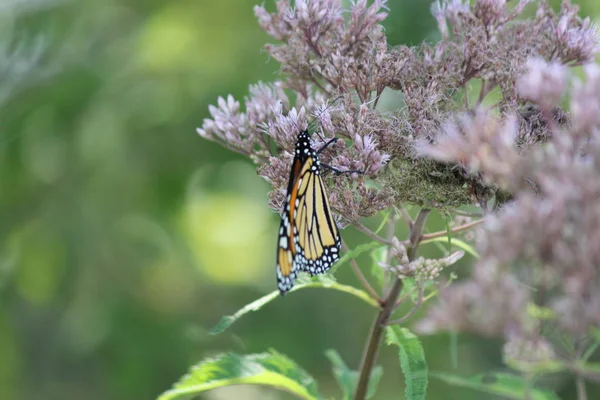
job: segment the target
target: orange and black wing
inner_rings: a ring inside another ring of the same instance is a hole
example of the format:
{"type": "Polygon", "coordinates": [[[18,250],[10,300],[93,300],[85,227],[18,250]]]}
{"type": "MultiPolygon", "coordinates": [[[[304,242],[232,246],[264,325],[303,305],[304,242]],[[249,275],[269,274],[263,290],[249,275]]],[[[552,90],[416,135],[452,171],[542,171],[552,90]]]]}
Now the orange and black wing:
{"type": "Polygon", "coordinates": [[[299,175],[297,186],[297,198],[299,199],[295,212],[294,222],[296,246],[296,261],[300,270],[305,271],[312,275],[322,274],[329,270],[335,261],[339,258],[341,243],[339,232],[330,209],[325,186],[321,177],[318,157],[308,159],[303,170],[307,171],[299,175]]]}
{"type": "Polygon", "coordinates": [[[324,184],[321,178],[318,154],[311,149],[308,133],[304,131],[299,134],[289,180],[287,197],[282,216],[278,239],[277,254],[277,278],[279,291],[284,294],[293,287],[294,281],[300,271],[305,271],[312,275],[326,272],[339,257],[341,243],[338,230],[330,210],[324,184]]]}
{"type": "Polygon", "coordinates": [[[295,280],[299,271],[295,262],[296,254],[296,249],[294,235],[296,229],[293,225],[292,218],[293,212],[292,207],[295,203],[295,199],[297,195],[297,189],[295,185],[302,166],[302,162],[296,157],[293,162],[287,196],[283,212],[281,218],[277,247],[277,264],[276,271],[278,288],[283,295],[292,288],[295,280]]]}

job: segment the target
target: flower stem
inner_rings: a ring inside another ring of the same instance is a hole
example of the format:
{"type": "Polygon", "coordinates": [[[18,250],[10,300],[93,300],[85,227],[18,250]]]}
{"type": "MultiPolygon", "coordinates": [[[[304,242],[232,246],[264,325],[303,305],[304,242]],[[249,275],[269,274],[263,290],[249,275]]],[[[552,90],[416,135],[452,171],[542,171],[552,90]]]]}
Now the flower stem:
{"type": "MultiPolygon", "coordinates": [[[[383,302],[375,290],[370,284],[360,269],[355,259],[351,258],[350,260],[351,266],[357,278],[373,299],[374,298],[380,304],[383,302]]],[[[345,253],[349,251],[348,247],[344,241],[342,241],[342,247],[345,253]]]]}
{"type": "MultiPolygon", "coordinates": [[[[371,372],[374,367],[377,356],[383,335],[384,330],[389,321],[390,317],[394,310],[398,298],[402,290],[403,284],[401,278],[395,278],[393,285],[387,297],[384,299],[381,310],[377,316],[371,329],[368,341],[365,349],[363,358],[360,369],[360,374],[354,400],[364,400],[366,397],[371,372]]],[[[412,226],[409,237],[410,244],[407,249],[407,254],[410,261],[414,260],[416,253],[430,209],[421,209],[412,226]]]]}
{"type": "Polygon", "coordinates": [[[577,376],[576,379],[577,399],[580,400],[587,400],[588,398],[584,379],[580,376],[577,376]]]}
{"type": "MultiPolygon", "coordinates": [[[[484,219],[480,219],[451,229],[450,231],[453,233],[457,233],[466,230],[468,230],[486,221],[484,219]]],[[[446,236],[448,233],[448,231],[440,231],[434,233],[426,234],[422,235],[421,240],[428,240],[440,237],[446,236]]]]}
{"type": "Polygon", "coordinates": [[[391,246],[392,242],[378,235],[367,227],[359,222],[358,222],[353,225],[357,228],[357,229],[366,235],[379,242],[386,245],[391,246]]]}

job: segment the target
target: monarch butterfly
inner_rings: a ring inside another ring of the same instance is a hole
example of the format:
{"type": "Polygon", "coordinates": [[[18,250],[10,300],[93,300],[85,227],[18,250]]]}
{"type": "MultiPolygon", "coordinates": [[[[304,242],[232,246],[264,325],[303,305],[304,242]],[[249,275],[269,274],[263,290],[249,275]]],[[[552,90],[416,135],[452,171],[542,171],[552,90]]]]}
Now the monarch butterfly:
{"type": "Polygon", "coordinates": [[[335,261],[339,258],[341,243],[339,232],[331,212],[324,184],[321,177],[321,165],[318,154],[337,139],[331,139],[318,152],[312,149],[308,131],[304,130],[298,134],[287,192],[287,196],[281,220],[277,246],[277,266],[276,271],[278,288],[282,296],[291,289],[299,272],[303,271],[313,275],[320,274],[329,270],[335,261]]]}

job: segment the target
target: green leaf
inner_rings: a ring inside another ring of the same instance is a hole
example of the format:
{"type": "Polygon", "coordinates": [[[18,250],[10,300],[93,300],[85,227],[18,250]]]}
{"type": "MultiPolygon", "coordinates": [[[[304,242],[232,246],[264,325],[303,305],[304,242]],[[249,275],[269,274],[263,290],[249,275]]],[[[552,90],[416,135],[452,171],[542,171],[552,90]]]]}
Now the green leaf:
{"type": "MultiPolygon", "coordinates": [[[[379,305],[376,300],[370,297],[368,293],[351,286],[340,284],[331,277],[327,276],[320,276],[311,278],[300,277],[296,282],[296,286],[289,293],[307,288],[323,288],[336,290],[350,294],[366,302],[374,307],[379,308],[379,305]]],[[[268,303],[279,297],[279,291],[274,291],[248,304],[232,315],[224,316],[214,328],[210,332],[211,336],[221,333],[230,327],[237,320],[249,312],[258,310],[268,303]]]]}
{"type": "Polygon", "coordinates": [[[371,265],[371,270],[373,275],[377,281],[380,287],[382,287],[384,280],[384,271],[380,264],[382,262],[386,262],[387,252],[388,251],[387,246],[379,246],[371,251],[371,258],[372,262],[371,265]]]}
{"type": "Polygon", "coordinates": [[[222,317],[218,324],[210,331],[210,335],[215,335],[220,333],[224,331],[234,323],[238,319],[244,315],[252,311],[257,311],[265,305],[279,296],[279,291],[274,291],[248,304],[242,308],[232,315],[222,317]]]}
{"type": "Polygon", "coordinates": [[[447,254],[448,252],[447,246],[444,246],[442,243],[438,242],[432,242],[433,245],[435,245],[435,247],[439,249],[441,254],[447,254]]]}
{"type": "Polygon", "coordinates": [[[600,362],[591,362],[578,361],[574,363],[574,370],[582,373],[587,376],[592,377],[596,380],[600,380],[600,362]]]}
{"type": "Polygon", "coordinates": [[[361,254],[365,252],[369,251],[382,245],[378,242],[373,241],[373,242],[363,244],[356,247],[343,254],[339,261],[335,263],[331,270],[331,274],[335,273],[339,267],[347,262],[351,259],[355,259],[361,254]]]}
{"type": "Polygon", "coordinates": [[[343,400],[349,400],[354,392],[356,387],[357,380],[357,376],[356,372],[349,369],[335,350],[331,349],[325,352],[325,354],[332,364],[335,378],[343,392],[343,400]]]}
{"type": "Polygon", "coordinates": [[[313,400],[322,398],[319,394],[314,379],[287,357],[270,349],[270,352],[250,355],[240,355],[232,353],[222,354],[210,359],[205,360],[191,368],[190,372],[184,376],[175,384],[173,388],[163,393],[157,400],[190,399],[204,391],[226,386],[244,384],[270,386],[293,394],[300,398],[313,400]]]}
{"type": "MultiPolygon", "coordinates": [[[[359,377],[359,372],[349,369],[335,350],[331,349],[325,352],[325,354],[332,364],[334,375],[343,393],[342,400],[351,400],[356,389],[359,377]]],[[[383,368],[380,366],[376,366],[371,372],[371,374],[368,385],[366,398],[368,399],[374,396],[378,384],[383,374],[383,368]]]]}
{"type": "Polygon", "coordinates": [[[314,277],[306,278],[303,277],[297,280],[297,284],[290,292],[301,290],[307,288],[320,288],[337,290],[354,296],[362,300],[368,304],[378,309],[380,308],[380,306],[376,299],[374,299],[366,292],[351,286],[338,283],[331,275],[322,275],[314,277]]]}
{"type": "MultiPolygon", "coordinates": [[[[372,398],[375,394],[379,383],[383,375],[383,368],[380,366],[375,366],[372,370],[367,389],[366,399],[372,398]]],[[[358,382],[358,377],[357,380],[358,382]]]]}
{"type": "Polygon", "coordinates": [[[433,292],[437,292],[438,284],[434,281],[429,280],[422,282],[417,283],[416,279],[409,277],[404,277],[403,280],[403,287],[402,294],[407,293],[414,304],[418,301],[419,293],[419,289],[422,285],[424,294],[423,301],[429,297],[432,297],[433,292]],[[428,290],[431,291],[427,295],[428,290]],[[433,288],[433,291],[430,290],[433,288]]]}
{"type": "Polygon", "coordinates": [[[386,341],[388,345],[394,344],[399,347],[399,353],[401,369],[405,377],[405,395],[407,400],[425,400],[428,378],[428,369],[423,349],[421,344],[416,335],[406,328],[395,326],[390,326],[386,328],[386,341]]]}
{"type": "Polygon", "coordinates": [[[381,222],[377,229],[374,231],[377,235],[380,232],[388,221],[389,218],[391,214],[391,210],[387,210],[389,211],[383,213],[383,217],[381,222]]]}
{"type": "MultiPolygon", "coordinates": [[[[510,399],[522,400],[526,397],[527,383],[522,377],[505,373],[482,374],[467,378],[444,373],[438,373],[430,372],[430,376],[455,386],[470,388],[476,390],[487,393],[503,396],[510,399]]],[[[531,400],[559,400],[559,398],[551,391],[530,387],[531,400]]]]}
{"type": "Polygon", "coordinates": [[[600,345],[600,341],[596,340],[595,342],[590,345],[581,358],[582,361],[584,362],[588,360],[595,352],[600,345]]]}
{"type": "MultiPolygon", "coordinates": [[[[457,247],[472,255],[472,256],[476,258],[480,258],[480,257],[476,250],[472,246],[461,240],[453,237],[451,244],[455,247],[457,247]]],[[[449,239],[445,236],[440,237],[424,240],[420,244],[425,244],[437,242],[447,243],[449,239]]]]}

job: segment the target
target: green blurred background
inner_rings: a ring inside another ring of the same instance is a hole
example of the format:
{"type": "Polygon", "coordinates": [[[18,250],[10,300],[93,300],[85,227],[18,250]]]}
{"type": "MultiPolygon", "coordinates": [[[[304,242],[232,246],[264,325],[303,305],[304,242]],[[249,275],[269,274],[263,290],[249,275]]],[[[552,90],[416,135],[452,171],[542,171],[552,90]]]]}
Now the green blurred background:
{"type": "MultiPolygon", "coordinates": [[[[220,337],[207,334],[223,315],[274,289],[274,251],[278,217],[267,205],[268,184],[258,177],[251,162],[199,137],[195,132],[219,94],[244,98],[249,82],[276,80],[278,65],[260,48],[269,40],[255,21],[252,1],[228,0],[145,0],[65,1],[55,0],[1,0],[0,5],[0,317],[0,399],[153,399],[184,374],[190,365],[221,351],[260,352],[273,348],[291,357],[316,378],[325,396],[339,396],[324,350],[335,347],[350,366],[357,367],[375,310],[341,294],[317,290],[294,293],[245,318],[220,337]]],[[[429,15],[429,0],[390,0],[391,15],[385,24],[390,44],[414,44],[436,38],[434,21],[429,15]]],[[[457,373],[466,374],[502,369],[500,341],[459,336],[457,373]]],[[[395,349],[383,349],[379,362],[386,368],[377,399],[403,399],[402,380],[395,349]]],[[[448,335],[423,338],[431,370],[451,370],[448,335]]],[[[237,387],[207,393],[205,399],[285,399],[281,393],[254,387],[237,387]]],[[[430,399],[475,399],[492,397],[431,382],[430,399]]],[[[565,399],[574,398],[574,386],[568,378],[559,376],[549,382],[565,399]]],[[[600,3],[582,0],[583,14],[599,20],[600,3]]],[[[351,246],[366,240],[350,227],[342,233],[351,246]]],[[[354,277],[342,268],[339,279],[354,285],[354,277]]]]}

